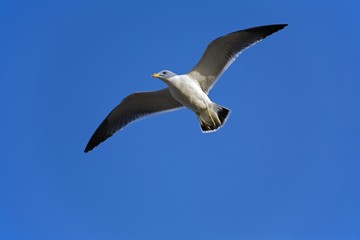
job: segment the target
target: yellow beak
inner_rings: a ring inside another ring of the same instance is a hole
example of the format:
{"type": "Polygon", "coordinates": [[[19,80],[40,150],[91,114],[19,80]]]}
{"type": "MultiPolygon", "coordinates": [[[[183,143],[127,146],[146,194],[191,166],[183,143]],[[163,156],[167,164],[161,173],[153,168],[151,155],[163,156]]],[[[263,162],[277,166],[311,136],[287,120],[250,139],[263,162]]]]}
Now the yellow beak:
{"type": "Polygon", "coordinates": [[[153,76],[151,77],[155,78],[159,78],[161,76],[157,73],[155,73],[151,75],[153,76]]]}

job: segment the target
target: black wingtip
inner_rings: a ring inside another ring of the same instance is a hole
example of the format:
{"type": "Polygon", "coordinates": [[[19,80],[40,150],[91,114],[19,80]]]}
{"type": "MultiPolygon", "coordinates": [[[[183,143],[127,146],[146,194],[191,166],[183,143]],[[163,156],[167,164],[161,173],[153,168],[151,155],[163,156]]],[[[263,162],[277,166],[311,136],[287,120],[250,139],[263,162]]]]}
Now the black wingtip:
{"type": "Polygon", "coordinates": [[[112,131],[111,130],[108,123],[108,119],[107,118],[103,120],[103,121],[95,131],[87,144],[84,151],[86,153],[92,150],[97,146],[108,138],[113,135],[114,132],[112,131]]]}
{"type": "Polygon", "coordinates": [[[87,153],[92,150],[92,148],[91,150],[88,146],[88,144],[84,150],[84,153],[87,153]]]}
{"type": "Polygon", "coordinates": [[[98,141],[95,141],[97,135],[98,135],[97,131],[95,131],[95,132],[90,139],[86,146],[84,150],[84,153],[87,153],[92,150],[99,144],[98,141]]]}
{"type": "Polygon", "coordinates": [[[280,30],[288,26],[288,24],[276,24],[273,26],[277,26],[279,29],[280,30]]]}
{"type": "Polygon", "coordinates": [[[288,26],[288,24],[274,24],[272,25],[268,25],[256,27],[245,29],[244,31],[255,34],[259,34],[265,37],[274,33],[288,26]]]}
{"type": "Polygon", "coordinates": [[[91,141],[89,141],[84,150],[84,153],[88,153],[90,151],[96,147],[92,144],[91,145],[91,141]]]}

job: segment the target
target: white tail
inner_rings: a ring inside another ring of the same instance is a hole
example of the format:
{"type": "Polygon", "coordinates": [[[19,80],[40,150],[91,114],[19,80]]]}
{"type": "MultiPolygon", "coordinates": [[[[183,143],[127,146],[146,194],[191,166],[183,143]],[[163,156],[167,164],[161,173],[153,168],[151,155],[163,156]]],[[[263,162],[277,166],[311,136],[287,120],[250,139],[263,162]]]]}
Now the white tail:
{"type": "Polygon", "coordinates": [[[223,125],[226,121],[229,115],[230,111],[230,110],[214,103],[211,108],[209,108],[199,113],[197,116],[199,120],[201,128],[203,132],[210,132],[215,131],[223,125]]]}

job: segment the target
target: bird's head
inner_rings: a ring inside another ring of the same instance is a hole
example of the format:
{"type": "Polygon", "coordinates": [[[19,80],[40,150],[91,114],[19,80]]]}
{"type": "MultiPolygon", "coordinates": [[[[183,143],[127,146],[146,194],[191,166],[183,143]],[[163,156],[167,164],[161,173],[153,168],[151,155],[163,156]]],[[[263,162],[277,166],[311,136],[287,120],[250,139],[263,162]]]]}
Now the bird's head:
{"type": "Polygon", "coordinates": [[[157,78],[166,82],[169,81],[170,78],[175,76],[178,75],[168,70],[163,70],[157,73],[152,74],[153,79],[154,78],[157,78]]]}

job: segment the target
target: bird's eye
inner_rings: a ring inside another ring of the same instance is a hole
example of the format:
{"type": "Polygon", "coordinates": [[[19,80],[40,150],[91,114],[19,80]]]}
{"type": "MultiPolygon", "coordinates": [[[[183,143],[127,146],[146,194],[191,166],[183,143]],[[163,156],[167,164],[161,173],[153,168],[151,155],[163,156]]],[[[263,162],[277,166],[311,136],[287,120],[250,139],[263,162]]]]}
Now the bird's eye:
{"type": "Polygon", "coordinates": [[[166,72],[165,71],[161,73],[163,73],[165,76],[166,72]]]}

